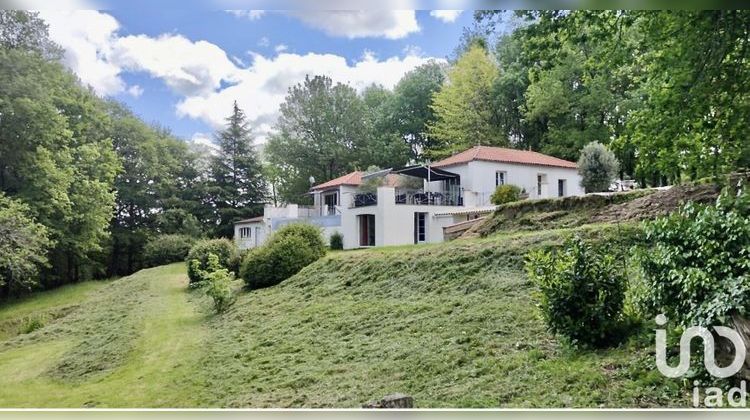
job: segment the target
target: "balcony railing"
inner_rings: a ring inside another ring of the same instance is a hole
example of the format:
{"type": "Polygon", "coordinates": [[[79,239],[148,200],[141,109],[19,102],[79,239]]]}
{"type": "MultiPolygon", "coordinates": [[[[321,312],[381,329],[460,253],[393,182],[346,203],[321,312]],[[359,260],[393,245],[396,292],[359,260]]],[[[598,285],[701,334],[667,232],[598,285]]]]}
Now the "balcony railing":
{"type": "Polygon", "coordinates": [[[463,199],[459,191],[453,192],[404,191],[397,191],[395,198],[395,203],[398,204],[423,205],[458,206],[463,206],[463,199]]]}
{"type": "Polygon", "coordinates": [[[360,193],[354,195],[353,206],[356,207],[361,207],[377,205],[377,194],[373,193],[360,193]]]}

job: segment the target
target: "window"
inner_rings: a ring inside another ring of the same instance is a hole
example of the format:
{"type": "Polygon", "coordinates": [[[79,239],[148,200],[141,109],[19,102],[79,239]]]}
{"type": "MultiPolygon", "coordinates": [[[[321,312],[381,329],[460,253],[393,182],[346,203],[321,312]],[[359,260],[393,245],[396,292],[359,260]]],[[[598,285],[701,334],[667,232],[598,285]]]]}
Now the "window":
{"type": "Polygon", "coordinates": [[[427,213],[421,212],[414,212],[414,243],[426,243],[426,227],[427,213]]]}
{"type": "Polygon", "coordinates": [[[375,246],[375,216],[366,214],[364,215],[358,215],[359,233],[359,242],[360,246],[375,246]]]}
{"type": "Polygon", "coordinates": [[[546,174],[538,174],[537,177],[537,185],[536,187],[537,191],[537,196],[540,197],[544,194],[544,187],[547,183],[547,178],[546,174]]]}
{"type": "Polygon", "coordinates": [[[330,215],[335,214],[335,206],[338,205],[338,192],[333,193],[324,195],[324,215],[330,215]]]}
{"type": "Polygon", "coordinates": [[[239,232],[240,234],[240,238],[250,238],[251,234],[251,228],[247,227],[242,227],[244,228],[240,228],[239,232]]]}
{"type": "Polygon", "coordinates": [[[506,172],[504,171],[497,171],[496,174],[496,186],[498,186],[505,185],[506,181],[506,172]]]}
{"type": "Polygon", "coordinates": [[[562,179],[559,179],[558,182],[558,197],[562,197],[566,195],[566,180],[562,179]]]}

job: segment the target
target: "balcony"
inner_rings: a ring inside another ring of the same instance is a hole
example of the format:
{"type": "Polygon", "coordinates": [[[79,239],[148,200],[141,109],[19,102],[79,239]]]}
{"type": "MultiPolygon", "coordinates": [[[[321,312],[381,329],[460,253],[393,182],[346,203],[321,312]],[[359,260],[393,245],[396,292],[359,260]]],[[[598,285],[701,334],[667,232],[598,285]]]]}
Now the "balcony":
{"type": "Polygon", "coordinates": [[[422,205],[453,206],[463,206],[463,198],[461,197],[460,190],[450,191],[434,192],[418,190],[416,191],[396,191],[395,200],[395,204],[422,205]]]}
{"type": "Polygon", "coordinates": [[[357,208],[358,207],[374,206],[377,205],[377,193],[359,193],[354,195],[353,200],[353,207],[357,208]]]}

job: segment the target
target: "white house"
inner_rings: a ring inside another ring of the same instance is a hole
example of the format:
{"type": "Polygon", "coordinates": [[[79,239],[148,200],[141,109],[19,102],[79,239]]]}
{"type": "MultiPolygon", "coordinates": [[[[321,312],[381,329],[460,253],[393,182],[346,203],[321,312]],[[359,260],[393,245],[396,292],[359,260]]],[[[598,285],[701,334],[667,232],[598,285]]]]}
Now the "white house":
{"type": "Polygon", "coordinates": [[[580,195],[584,194],[575,163],[535,152],[484,146],[478,146],[429,165],[421,165],[386,170],[371,174],[356,171],[310,188],[314,205],[307,207],[292,205],[281,207],[266,206],[262,217],[241,221],[235,224],[235,239],[241,249],[259,246],[272,231],[285,224],[303,221],[320,226],[327,239],[336,231],[343,235],[345,249],[387,245],[443,242],[443,228],[479,217],[494,210],[490,197],[498,185],[511,184],[521,187],[532,199],[580,195]],[[422,178],[421,187],[398,182],[401,176],[422,178]],[[363,181],[380,177],[375,191],[363,191],[363,181]]]}

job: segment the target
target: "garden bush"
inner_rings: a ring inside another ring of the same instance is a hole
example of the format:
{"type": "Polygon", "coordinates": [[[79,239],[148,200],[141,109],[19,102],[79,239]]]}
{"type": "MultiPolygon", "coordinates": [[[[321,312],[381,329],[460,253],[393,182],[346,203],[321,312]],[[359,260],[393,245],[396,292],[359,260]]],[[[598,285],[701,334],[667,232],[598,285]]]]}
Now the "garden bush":
{"type": "Polygon", "coordinates": [[[143,249],[143,253],[144,263],[146,267],[151,267],[183,261],[185,260],[195,241],[192,237],[184,235],[170,234],[157,236],[148,241],[143,249]]]}
{"type": "Polygon", "coordinates": [[[319,227],[306,223],[294,223],[285,226],[275,232],[269,239],[267,243],[269,245],[277,241],[293,236],[301,238],[310,249],[311,253],[317,259],[325,255],[327,251],[327,247],[323,238],[319,227]]]}
{"type": "Polygon", "coordinates": [[[750,193],[740,186],[740,193],[736,194],[730,189],[725,189],[713,205],[697,205],[689,202],[671,215],[645,223],[645,238],[650,247],[644,249],[640,256],[644,284],[643,307],[652,315],[663,313],[683,327],[729,324],[728,317],[735,314],[745,316],[750,312],[750,193]]]}
{"type": "Polygon", "coordinates": [[[590,142],[582,150],[577,164],[579,173],[582,177],[581,184],[587,193],[596,192],[607,191],[612,182],[616,179],[619,170],[620,164],[613,152],[604,145],[597,142],[590,142]]]}
{"type": "Polygon", "coordinates": [[[335,232],[331,235],[330,240],[330,248],[333,250],[343,250],[343,236],[340,232],[335,232]]]}
{"type": "Polygon", "coordinates": [[[252,289],[256,289],[275,285],[298,273],[301,269],[319,259],[322,255],[318,250],[310,246],[303,236],[287,235],[276,239],[263,246],[252,250],[248,253],[243,261],[241,272],[242,277],[248,287],[252,289]]]}
{"type": "Polygon", "coordinates": [[[219,313],[223,312],[231,306],[234,301],[234,296],[231,285],[235,277],[228,269],[221,266],[218,256],[210,252],[208,256],[207,267],[205,270],[201,269],[200,262],[196,259],[190,261],[194,271],[200,273],[200,277],[204,279],[198,284],[204,291],[207,296],[212,299],[215,311],[219,313]]]}
{"type": "Polygon", "coordinates": [[[556,251],[544,250],[533,251],[526,256],[526,269],[530,279],[539,289],[537,295],[542,315],[551,332],[565,337],[574,345],[601,347],[612,343],[621,331],[621,318],[627,282],[623,268],[617,264],[614,256],[585,242],[578,236],[566,241],[562,248],[556,251]]]}
{"type": "Polygon", "coordinates": [[[498,205],[504,204],[520,200],[521,190],[518,186],[508,184],[504,184],[497,187],[490,199],[493,204],[498,205]]]}
{"type": "Polygon", "coordinates": [[[196,243],[190,250],[187,257],[188,275],[191,284],[205,280],[200,274],[208,269],[208,258],[210,254],[216,255],[220,267],[229,269],[232,262],[235,258],[237,251],[233,242],[227,239],[215,239],[211,240],[203,240],[196,243]],[[193,263],[194,259],[198,261],[198,265],[193,263]]]}

